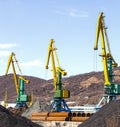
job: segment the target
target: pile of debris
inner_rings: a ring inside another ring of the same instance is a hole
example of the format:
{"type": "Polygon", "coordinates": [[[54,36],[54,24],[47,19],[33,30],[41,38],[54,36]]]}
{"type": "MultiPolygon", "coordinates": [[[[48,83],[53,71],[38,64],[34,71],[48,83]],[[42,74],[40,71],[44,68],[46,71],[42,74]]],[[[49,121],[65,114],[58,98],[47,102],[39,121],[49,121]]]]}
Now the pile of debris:
{"type": "Polygon", "coordinates": [[[120,100],[116,100],[118,101],[113,101],[109,103],[104,106],[96,113],[87,120],[81,124],[77,126],[80,127],[120,127],[120,100]]]}
{"type": "Polygon", "coordinates": [[[43,127],[39,125],[32,122],[31,121],[24,117],[18,116],[14,114],[7,109],[0,105],[0,127],[43,127]]]}
{"type": "Polygon", "coordinates": [[[38,99],[37,99],[32,106],[27,109],[23,112],[22,112],[21,116],[23,116],[29,119],[30,119],[30,118],[32,114],[32,113],[37,112],[49,112],[50,111],[49,104],[48,102],[41,101],[38,99]]]}

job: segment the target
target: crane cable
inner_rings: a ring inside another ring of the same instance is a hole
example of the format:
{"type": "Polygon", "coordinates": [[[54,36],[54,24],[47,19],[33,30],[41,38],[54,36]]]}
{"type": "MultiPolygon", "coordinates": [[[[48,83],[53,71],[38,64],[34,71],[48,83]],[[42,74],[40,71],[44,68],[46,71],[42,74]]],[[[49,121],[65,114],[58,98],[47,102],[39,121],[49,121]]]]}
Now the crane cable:
{"type": "Polygon", "coordinates": [[[93,70],[96,71],[97,71],[97,52],[99,51],[95,50],[94,49],[93,58],[93,70]]]}

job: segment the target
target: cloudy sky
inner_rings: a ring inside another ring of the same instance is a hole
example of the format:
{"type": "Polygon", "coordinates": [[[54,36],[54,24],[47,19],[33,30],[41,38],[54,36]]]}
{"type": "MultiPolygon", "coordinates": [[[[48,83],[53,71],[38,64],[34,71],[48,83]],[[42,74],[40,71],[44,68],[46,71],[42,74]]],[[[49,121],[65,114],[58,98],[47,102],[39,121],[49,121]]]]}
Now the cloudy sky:
{"type": "MultiPolygon", "coordinates": [[[[119,34],[120,20],[119,11],[120,13],[120,0],[113,1],[93,0],[92,1],[88,0],[0,0],[0,64],[1,66],[0,71],[0,75],[4,75],[7,66],[7,62],[9,55],[13,52],[15,53],[23,74],[26,75],[33,76],[46,79],[52,78],[51,65],[49,70],[46,70],[45,67],[49,42],[52,37],[55,41],[55,45],[58,49],[57,51],[61,66],[63,68],[67,71],[68,76],[95,71],[102,71],[103,69],[101,59],[98,55],[101,51],[101,47],[99,45],[99,50],[96,54],[93,49],[95,40],[96,25],[98,16],[101,11],[103,11],[105,16],[105,22],[108,29],[107,31],[111,48],[112,55],[113,55],[116,61],[120,64],[120,46],[119,42],[120,38],[119,34]]],[[[10,67],[9,73],[12,72],[10,67]]]]}

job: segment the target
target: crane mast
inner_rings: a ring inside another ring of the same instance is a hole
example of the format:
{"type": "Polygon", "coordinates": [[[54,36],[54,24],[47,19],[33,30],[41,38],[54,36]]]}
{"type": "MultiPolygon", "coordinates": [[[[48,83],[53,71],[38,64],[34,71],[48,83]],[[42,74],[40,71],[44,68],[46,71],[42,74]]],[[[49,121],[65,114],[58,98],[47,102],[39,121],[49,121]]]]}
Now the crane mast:
{"type": "Polygon", "coordinates": [[[28,84],[29,82],[29,80],[25,79],[23,76],[17,60],[15,56],[15,54],[16,53],[12,52],[9,57],[8,60],[6,71],[5,76],[9,75],[8,74],[9,69],[11,64],[12,64],[12,68],[13,72],[14,82],[16,90],[17,95],[16,102],[17,102],[16,107],[22,107],[26,106],[26,102],[30,102],[31,98],[31,96],[24,93],[25,90],[24,83],[28,84]],[[15,68],[14,61],[16,63],[19,71],[21,75],[19,76],[17,76],[15,68]]]}
{"type": "Polygon", "coordinates": [[[50,59],[51,57],[52,67],[53,74],[54,86],[54,96],[51,106],[51,110],[58,111],[56,112],[66,111],[70,111],[64,99],[65,98],[69,98],[70,96],[70,91],[66,89],[63,89],[62,86],[62,76],[68,75],[67,74],[67,72],[63,69],[60,67],[60,63],[58,58],[56,50],[58,49],[54,46],[54,40],[52,39],[51,38],[50,43],[48,47],[48,52],[46,64],[46,69],[48,69],[48,67],[50,59]],[[57,63],[57,68],[56,65],[56,61],[57,63]]]}
{"type": "Polygon", "coordinates": [[[120,85],[113,82],[113,78],[114,76],[113,71],[113,67],[117,67],[118,65],[115,61],[111,53],[107,33],[104,20],[103,12],[102,11],[99,15],[97,24],[96,33],[96,38],[94,48],[94,50],[98,50],[98,46],[99,38],[100,35],[101,44],[102,54],[100,55],[102,58],[103,65],[104,79],[104,84],[105,94],[101,100],[100,101],[99,106],[100,104],[104,99],[107,102],[109,102],[115,98],[118,96],[116,95],[120,95],[120,85]]]}

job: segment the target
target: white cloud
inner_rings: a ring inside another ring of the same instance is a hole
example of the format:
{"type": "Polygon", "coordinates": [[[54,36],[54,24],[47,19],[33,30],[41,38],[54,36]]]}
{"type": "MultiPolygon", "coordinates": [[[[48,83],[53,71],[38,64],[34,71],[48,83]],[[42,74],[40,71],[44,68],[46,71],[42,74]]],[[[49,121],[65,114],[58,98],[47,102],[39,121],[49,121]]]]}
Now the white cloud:
{"type": "Polygon", "coordinates": [[[43,66],[43,63],[39,60],[35,60],[26,62],[20,64],[20,66],[25,67],[30,67],[41,66],[39,67],[43,66]]]}
{"type": "Polygon", "coordinates": [[[8,51],[2,50],[4,51],[0,51],[0,57],[5,57],[10,55],[10,52],[8,51]]]}
{"type": "Polygon", "coordinates": [[[84,11],[82,11],[75,9],[69,9],[68,11],[62,10],[64,11],[58,10],[54,13],[56,13],[60,15],[66,15],[67,17],[67,15],[71,17],[75,17],[84,18],[88,17],[88,12],[84,11]]]}
{"type": "Polygon", "coordinates": [[[17,46],[16,45],[15,43],[14,43],[10,43],[6,44],[0,44],[0,49],[9,49],[17,46]]]}
{"type": "Polygon", "coordinates": [[[88,17],[88,13],[84,11],[80,11],[75,9],[71,9],[69,12],[69,16],[74,17],[88,17]]]}

